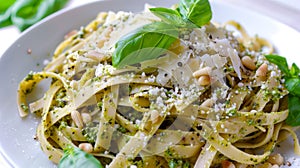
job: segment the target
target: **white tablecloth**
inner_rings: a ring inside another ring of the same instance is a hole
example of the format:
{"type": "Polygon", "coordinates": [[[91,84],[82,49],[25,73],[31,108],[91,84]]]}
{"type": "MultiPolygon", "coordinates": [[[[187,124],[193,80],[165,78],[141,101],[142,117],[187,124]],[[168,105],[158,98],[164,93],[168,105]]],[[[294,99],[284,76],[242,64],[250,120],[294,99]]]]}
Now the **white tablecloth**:
{"type": "MultiPolygon", "coordinates": [[[[239,5],[264,14],[274,18],[300,31],[300,25],[299,21],[300,17],[300,0],[221,0],[233,4],[239,5]]],[[[4,28],[0,29],[0,57],[5,51],[20,35],[20,33],[17,28],[11,26],[4,28]]],[[[70,0],[66,8],[71,8],[86,3],[97,0],[70,0]]],[[[6,163],[1,154],[0,155],[0,167],[2,168],[10,167],[6,163]]],[[[151,0],[148,1],[151,2],[151,0]]],[[[217,1],[219,0],[214,0],[217,1]]]]}

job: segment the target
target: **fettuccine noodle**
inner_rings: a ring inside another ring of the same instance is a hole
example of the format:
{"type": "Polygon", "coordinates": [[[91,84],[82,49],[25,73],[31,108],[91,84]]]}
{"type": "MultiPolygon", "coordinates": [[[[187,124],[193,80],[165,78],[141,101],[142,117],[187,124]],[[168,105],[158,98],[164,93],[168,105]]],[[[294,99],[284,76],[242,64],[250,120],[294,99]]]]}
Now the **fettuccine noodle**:
{"type": "Polygon", "coordinates": [[[126,167],[133,165],[140,167],[169,167],[170,163],[178,167],[220,167],[224,161],[247,166],[259,165],[267,160],[278,142],[284,140],[289,131],[295,140],[295,151],[299,154],[300,149],[296,135],[290,127],[284,122],[288,115],[287,100],[288,92],[282,83],[281,73],[276,66],[270,63],[265,59],[263,49],[268,53],[272,53],[274,49],[268,41],[256,36],[251,38],[240,24],[234,21],[230,21],[221,26],[211,23],[201,28],[195,28],[186,32],[181,32],[180,39],[171,47],[169,52],[155,60],[148,60],[136,66],[128,66],[119,70],[112,66],[112,55],[115,44],[120,37],[141,26],[159,20],[158,18],[148,12],[137,14],[122,12],[115,13],[109,12],[99,14],[97,18],[88,25],[67,38],[58,46],[50,63],[40,72],[32,72],[20,83],[18,93],[18,100],[20,115],[24,117],[28,115],[29,111],[41,116],[41,121],[37,129],[37,138],[44,152],[53,163],[58,163],[63,154],[63,149],[68,145],[77,146],[92,154],[109,167],[113,168],[126,167]],[[50,87],[43,97],[28,105],[26,98],[36,85],[47,78],[52,79],[50,87]],[[235,37],[231,31],[225,29],[232,25],[241,36],[235,37]]]}

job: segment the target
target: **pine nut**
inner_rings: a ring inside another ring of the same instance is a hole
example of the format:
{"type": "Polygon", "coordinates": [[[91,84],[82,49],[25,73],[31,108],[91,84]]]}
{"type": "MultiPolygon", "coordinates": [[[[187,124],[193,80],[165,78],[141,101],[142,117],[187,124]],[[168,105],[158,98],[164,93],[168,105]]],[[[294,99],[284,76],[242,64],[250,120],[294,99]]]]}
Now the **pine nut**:
{"type": "Polygon", "coordinates": [[[256,76],[261,77],[266,76],[268,69],[268,65],[265,63],[263,64],[258,68],[256,72],[256,76]]]}
{"type": "Polygon", "coordinates": [[[212,99],[208,99],[204,101],[201,105],[202,106],[208,107],[212,107],[213,105],[213,100],[212,99]]]}
{"type": "Polygon", "coordinates": [[[193,75],[195,78],[202,76],[209,76],[210,75],[212,70],[211,67],[206,67],[202,68],[194,72],[193,75]]]}
{"type": "Polygon", "coordinates": [[[234,164],[232,162],[225,160],[223,161],[222,162],[222,168],[236,168],[234,164]]]}
{"type": "Polygon", "coordinates": [[[279,166],[275,164],[276,165],[274,165],[270,168],[279,168],[279,166]]]}
{"type": "Polygon", "coordinates": [[[206,86],[210,84],[210,77],[206,75],[204,76],[200,76],[198,80],[198,83],[202,86],[206,86]]]}
{"type": "Polygon", "coordinates": [[[80,145],[79,143],[79,148],[88,153],[92,153],[93,151],[93,146],[89,143],[81,143],[80,145]]]}
{"type": "Polygon", "coordinates": [[[272,164],[282,165],[284,162],[284,158],[279,154],[275,154],[270,156],[269,157],[267,161],[271,163],[272,164]]]}
{"type": "Polygon", "coordinates": [[[241,61],[242,61],[242,64],[247,68],[251,70],[255,70],[256,68],[256,66],[253,60],[248,56],[244,56],[241,61]]]}
{"type": "Polygon", "coordinates": [[[71,112],[71,117],[73,120],[76,126],[81,129],[82,127],[83,129],[83,122],[82,117],[80,113],[77,111],[75,110],[71,112]]]}

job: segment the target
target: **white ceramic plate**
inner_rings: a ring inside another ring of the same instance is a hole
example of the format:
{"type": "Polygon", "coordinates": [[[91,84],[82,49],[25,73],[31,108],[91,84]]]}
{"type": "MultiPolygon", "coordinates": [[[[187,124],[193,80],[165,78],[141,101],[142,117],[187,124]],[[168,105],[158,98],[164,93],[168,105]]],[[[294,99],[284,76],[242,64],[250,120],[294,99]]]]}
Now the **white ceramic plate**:
{"type": "MultiPolygon", "coordinates": [[[[49,17],[40,23],[26,31],[4,54],[0,60],[0,100],[1,104],[0,109],[0,151],[12,167],[22,167],[29,166],[33,168],[40,167],[46,168],[49,167],[56,167],[47,158],[40,149],[39,144],[33,139],[38,121],[33,115],[23,119],[19,118],[16,101],[16,95],[18,82],[26,76],[31,71],[37,71],[42,69],[43,65],[43,60],[50,58],[57,44],[63,40],[63,36],[71,30],[76,29],[94,19],[98,12],[111,10],[116,11],[120,11],[118,10],[137,12],[142,10],[146,2],[156,6],[169,6],[179,1],[177,0],[151,1],[149,0],[109,0],[105,1],[99,1],[66,11],[60,12],[49,17]],[[32,54],[28,56],[27,51],[30,47],[32,54]]],[[[266,38],[274,44],[279,53],[286,56],[292,62],[300,62],[296,57],[299,53],[299,45],[300,33],[287,26],[269,18],[248,10],[226,4],[226,3],[218,1],[212,1],[213,15],[213,20],[219,22],[224,22],[232,19],[241,22],[252,35],[257,34],[266,38]]],[[[283,152],[289,158],[293,156],[292,141],[290,140],[282,145],[279,150],[283,152]]],[[[296,163],[292,167],[298,167],[296,163]]]]}

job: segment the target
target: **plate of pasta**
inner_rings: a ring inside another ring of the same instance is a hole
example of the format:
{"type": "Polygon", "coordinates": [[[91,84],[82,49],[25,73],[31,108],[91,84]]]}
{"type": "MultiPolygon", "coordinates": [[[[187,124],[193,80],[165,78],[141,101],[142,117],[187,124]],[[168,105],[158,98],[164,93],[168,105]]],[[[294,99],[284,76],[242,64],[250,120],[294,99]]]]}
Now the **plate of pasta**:
{"type": "Polygon", "coordinates": [[[300,149],[297,136],[297,128],[300,124],[300,82],[297,56],[300,33],[293,29],[269,17],[219,1],[197,0],[167,0],[159,2],[126,0],[105,0],[91,3],[52,15],[23,33],[21,37],[5,52],[0,61],[1,84],[0,91],[0,129],[2,133],[0,137],[0,152],[12,167],[22,167],[27,164],[33,167],[103,167],[118,168],[123,167],[140,168],[169,167],[222,168],[237,167],[241,168],[262,167],[299,167],[300,149]]]}

